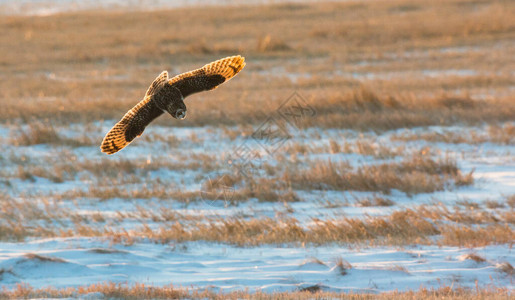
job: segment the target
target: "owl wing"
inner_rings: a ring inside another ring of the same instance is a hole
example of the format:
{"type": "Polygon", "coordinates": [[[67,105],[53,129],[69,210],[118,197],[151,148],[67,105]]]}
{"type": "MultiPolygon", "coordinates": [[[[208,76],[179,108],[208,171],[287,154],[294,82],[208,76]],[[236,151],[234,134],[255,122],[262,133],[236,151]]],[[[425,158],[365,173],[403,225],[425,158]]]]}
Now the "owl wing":
{"type": "Polygon", "coordinates": [[[152,96],[164,85],[168,79],[168,74],[165,70],[153,81],[146,93],[145,98],[128,111],[124,116],[105,136],[101,145],[101,151],[108,154],[114,154],[125,147],[135,138],[141,135],[148,124],[156,118],[163,114],[162,110],[158,108],[152,100],[152,96]]]}
{"type": "Polygon", "coordinates": [[[194,93],[215,89],[219,85],[233,77],[245,67],[245,63],[244,58],[239,55],[237,56],[227,57],[205,65],[201,68],[175,76],[168,81],[169,84],[179,89],[184,99],[185,98],[194,93]]]}

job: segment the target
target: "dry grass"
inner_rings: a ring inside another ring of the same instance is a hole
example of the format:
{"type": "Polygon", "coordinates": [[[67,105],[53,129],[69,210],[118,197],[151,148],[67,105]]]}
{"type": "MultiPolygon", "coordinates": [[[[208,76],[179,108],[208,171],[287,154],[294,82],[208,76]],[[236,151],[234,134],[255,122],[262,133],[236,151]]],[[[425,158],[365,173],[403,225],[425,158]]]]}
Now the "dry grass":
{"type": "Polygon", "coordinates": [[[326,190],[330,189],[341,190],[372,191],[390,193],[391,189],[397,189],[408,194],[427,193],[445,189],[451,182],[457,186],[472,184],[473,180],[472,174],[462,174],[457,167],[455,161],[449,158],[435,160],[425,155],[414,155],[399,162],[393,162],[376,165],[364,165],[354,169],[346,163],[335,163],[330,161],[314,162],[309,164],[314,166],[307,171],[303,170],[291,170],[284,173],[282,180],[299,189],[315,189],[326,190]]]}
{"type": "MultiPolygon", "coordinates": [[[[234,202],[255,198],[262,202],[296,202],[301,200],[297,193],[290,188],[286,188],[276,181],[264,178],[245,178],[239,173],[234,174],[227,174],[212,178],[210,178],[203,183],[200,193],[200,197],[207,200],[222,200],[233,203],[234,202]]],[[[184,196],[189,197],[188,192],[184,196]]]]}
{"type": "Polygon", "coordinates": [[[456,201],[456,204],[464,207],[470,210],[478,209],[480,205],[478,204],[480,203],[472,202],[471,201],[464,199],[466,200],[462,200],[456,201]]]}
{"type": "Polygon", "coordinates": [[[515,194],[513,195],[509,195],[511,196],[506,197],[506,202],[511,209],[515,208],[515,194]]]}
{"type": "Polygon", "coordinates": [[[86,136],[82,136],[75,138],[67,138],[60,135],[51,123],[37,122],[32,122],[28,124],[26,129],[21,129],[15,133],[11,140],[12,143],[16,146],[28,146],[41,144],[60,145],[73,146],[71,147],[90,146],[95,142],[86,136]]]}
{"type": "Polygon", "coordinates": [[[409,274],[409,270],[405,267],[400,265],[394,265],[390,267],[389,266],[389,270],[401,272],[408,274],[409,274]]]}
{"type": "MultiPolygon", "coordinates": [[[[419,99],[412,97],[395,99],[390,96],[379,97],[368,88],[362,87],[332,92],[328,95],[317,95],[308,99],[308,103],[316,112],[316,116],[311,118],[303,118],[296,124],[303,127],[346,128],[365,131],[370,130],[381,131],[402,128],[409,128],[421,126],[462,124],[477,125],[485,122],[493,124],[490,128],[491,137],[477,138],[475,142],[484,140],[507,144],[511,142],[511,126],[499,127],[497,123],[515,120],[515,105],[511,98],[485,102],[475,101],[469,98],[452,98],[435,96],[419,99]],[[470,103],[465,106],[460,103],[470,103]]],[[[281,100],[259,100],[266,103],[259,103],[246,100],[245,104],[226,103],[228,98],[223,98],[215,101],[217,107],[212,107],[212,102],[205,102],[209,108],[195,106],[193,116],[182,122],[178,122],[162,117],[158,121],[161,125],[174,126],[214,126],[259,125],[269,116],[274,116],[281,100]],[[225,107],[224,112],[220,113],[220,107],[225,107]]],[[[109,109],[103,108],[97,111],[97,107],[105,104],[84,102],[65,111],[61,111],[54,119],[56,123],[96,121],[100,119],[115,120],[123,116],[123,111],[118,107],[109,109]],[[81,110],[76,112],[71,109],[81,110]]],[[[14,142],[21,144],[50,143],[64,142],[74,145],[91,145],[91,140],[62,140],[54,132],[34,128],[15,137],[14,142]],[[46,139],[38,140],[37,133],[45,133],[46,139]]],[[[13,105],[12,110],[18,113],[26,113],[41,118],[51,118],[56,112],[51,111],[53,104],[46,105],[44,109],[27,107],[27,102],[8,104],[13,105]]],[[[380,147],[362,148],[357,144],[358,151],[372,155],[385,150],[380,147]]],[[[119,106],[127,110],[140,96],[135,96],[125,104],[119,106]]],[[[14,120],[22,116],[11,114],[3,116],[3,120],[14,120]]],[[[463,141],[452,137],[441,137],[457,143],[463,141]]],[[[420,138],[435,139],[439,138],[428,135],[420,138]]],[[[385,157],[393,155],[386,152],[385,157]]]]}
{"type": "Polygon", "coordinates": [[[28,253],[23,256],[28,260],[36,260],[40,262],[45,262],[62,263],[66,263],[66,261],[60,258],[45,256],[33,253],[28,253]]]}
{"type": "Polygon", "coordinates": [[[507,71],[514,63],[509,47],[513,34],[514,4],[500,0],[485,2],[454,0],[439,3],[397,0],[387,2],[303,4],[294,9],[278,5],[259,6],[246,9],[235,7],[185,8],[166,11],[113,13],[105,12],[83,12],[42,17],[9,16],[0,20],[0,33],[11,44],[0,48],[0,65],[5,76],[0,82],[0,95],[3,105],[0,118],[4,123],[20,119],[52,120],[54,124],[118,119],[141,97],[151,81],[163,69],[167,68],[173,73],[184,71],[220,57],[239,53],[247,57],[248,66],[238,79],[210,94],[195,96],[195,101],[189,102],[191,114],[183,123],[163,118],[158,122],[175,126],[258,124],[297,88],[317,112],[317,118],[301,121],[302,126],[383,130],[405,127],[458,123],[477,124],[514,120],[515,105],[511,96],[487,101],[474,101],[472,97],[454,90],[473,89],[504,91],[515,83],[507,71]],[[376,89],[360,87],[351,74],[378,74],[382,72],[435,69],[434,60],[439,61],[438,68],[446,70],[475,68],[478,72],[467,76],[437,76],[433,78],[411,76],[407,78],[363,79],[376,89]],[[480,49],[464,53],[438,50],[444,48],[475,47],[480,49]],[[168,20],[175,20],[172,29],[168,20]],[[204,21],[191,23],[192,19],[204,21]],[[300,21],[304,26],[295,26],[300,21]]]}
{"type": "Polygon", "coordinates": [[[508,262],[503,262],[497,265],[497,269],[501,272],[506,274],[508,276],[514,276],[515,274],[515,268],[508,262]]]}
{"type": "Polygon", "coordinates": [[[413,134],[408,132],[392,135],[392,141],[402,141],[425,140],[434,143],[440,142],[457,144],[462,143],[471,144],[492,143],[504,145],[511,145],[514,141],[515,131],[515,127],[511,122],[501,125],[492,125],[487,127],[486,130],[480,130],[476,128],[454,131],[445,131],[441,133],[435,132],[413,134]]]}
{"type": "Polygon", "coordinates": [[[164,243],[168,243],[172,241],[194,241],[198,240],[224,242],[241,246],[252,246],[264,244],[304,244],[309,243],[317,245],[331,243],[350,245],[395,245],[428,244],[474,247],[496,244],[512,244],[515,239],[515,233],[512,227],[498,219],[490,220],[487,226],[478,226],[474,224],[485,224],[487,219],[476,219],[474,223],[467,223],[471,220],[463,220],[455,219],[456,224],[448,224],[447,217],[438,218],[438,210],[429,212],[425,207],[418,210],[408,210],[397,211],[388,216],[383,217],[347,218],[323,220],[319,220],[306,228],[301,226],[295,218],[289,218],[278,220],[266,218],[262,219],[245,219],[236,217],[224,219],[220,218],[192,226],[185,225],[178,222],[172,225],[162,226],[158,229],[152,229],[147,226],[128,232],[109,232],[107,236],[113,238],[115,242],[131,242],[139,238],[148,238],[164,243]]]}
{"type": "MultiPolygon", "coordinates": [[[[347,153],[353,153],[367,156],[371,156],[378,159],[386,159],[398,156],[404,156],[408,154],[405,146],[394,146],[381,143],[371,138],[360,136],[360,139],[352,142],[347,141],[339,142],[335,139],[330,139],[327,146],[321,146],[317,147],[313,146],[308,143],[288,143],[285,147],[284,152],[291,155],[328,153],[332,154],[347,153]]],[[[344,135],[337,140],[345,140],[344,135]]]]}
{"type": "Polygon", "coordinates": [[[509,104],[507,100],[502,100],[487,102],[476,101],[470,98],[442,97],[430,97],[422,99],[416,99],[412,97],[403,97],[395,98],[391,96],[379,96],[370,89],[362,86],[361,88],[352,90],[345,93],[336,93],[313,98],[309,103],[317,113],[317,118],[305,118],[303,126],[317,126],[329,128],[347,128],[359,130],[372,130],[381,131],[393,129],[435,125],[470,124],[482,124],[486,122],[496,124],[497,122],[510,121],[515,118],[515,105],[509,104]]]}
{"type": "Polygon", "coordinates": [[[474,226],[450,225],[445,225],[441,227],[442,238],[440,242],[443,245],[448,245],[472,247],[480,247],[492,244],[505,244],[512,245],[515,240],[515,232],[511,226],[507,224],[496,224],[492,225],[489,225],[485,227],[474,226]]]}
{"type": "Polygon", "coordinates": [[[323,266],[327,266],[324,262],[319,259],[315,257],[312,257],[308,259],[299,266],[302,266],[308,264],[317,264],[323,266]]]}
{"type": "Polygon", "coordinates": [[[345,275],[347,274],[347,270],[352,269],[352,265],[347,261],[340,257],[338,257],[335,262],[335,264],[341,275],[345,275]]]}
{"type": "Polygon", "coordinates": [[[444,205],[429,206],[422,205],[417,208],[417,213],[424,217],[435,221],[440,220],[448,221],[453,223],[472,224],[480,224],[501,223],[514,224],[513,219],[509,217],[509,213],[505,214],[502,213],[498,214],[479,209],[479,207],[469,210],[462,211],[458,206],[453,211],[444,205]]]}
{"type": "Polygon", "coordinates": [[[88,218],[79,218],[78,213],[62,207],[57,202],[46,199],[27,196],[21,196],[20,199],[14,199],[8,196],[4,196],[0,195],[0,200],[2,204],[2,209],[0,212],[0,218],[2,221],[0,224],[0,240],[21,241],[30,236],[47,237],[53,237],[57,236],[58,229],[64,224],[68,224],[70,220],[74,219],[88,222],[88,218]]]}
{"type": "Polygon", "coordinates": [[[490,209],[496,209],[505,208],[505,207],[504,203],[500,202],[501,201],[488,200],[486,201],[485,202],[485,206],[490,209]]]}
{"type": "MultiPolygon", "coordinates": [[[[133,174],[120,172],[115,171],[117,179],[113,179],[106,175],[96,178],[96,182],[88,185],[86,189],[77,189],[51,194],[52,198],[60,200],[87,199],[94,199],[105,200],[118,198],[119,199],[156,199],[186,202],[187,203],[195,201],[222,201],[226,204],[234,204],[251,199],[256,199],[262,202],[297,202],[302,200],[295,191],[278,184],[272,180],[258,178],[246,183],[240,187],[235,187],[237,182],[230,182],[226,184],[217,181],[217,178],[209,178],[200,181],[202,185],[201,189],[197,191],[187,191],[182,189],[179,183],[173,182],[164,182],[158,179],[142,178],[133,174]],[[135,184],[130,187],[123,186],[123,184],[135,184]]],[[[238,185],[242,182],[241,176],[233,176],[238,179],[238,185]]],[[[116,169],[107,170],[102,168],[102,171],[111,172],[116,169]]],[[[137,173],[144,173],[146,169],[141,169],[137,173]]],[[[26,176],[33,176],[29,174],[26,176]]]]}
{"type": "MultiPolygon", "coordinates": [[[[95,181],[92,187],[95,196],[105,187],[109,190],[114,190],[118,185],[140,183],[147,184],[146,190],[158,188],[165,189],[157,186],[164,182],[159,178],[150,180],[149,176],[159,171],[174,172],[183,172],[188,170],[201,171],[205,173],[215,171],[222,167],[223,163],[212,156],[205,154],[185,154],[175,155],[171,160],[169,156],[152,155],[143,157],[139,159],[117,159],[113,158],[91,159],[79,157],[74,153],[63,151],[53,150],[50,155],[32,162],[26,159],[13,157],[10,161],[16,167],[16,172],[5,172],[4,176],[19,178],[23,180],[34,181],[36,177],[46,178],[55,183],[60,183],[78,178],[88,182],[95,181]]],[[[175,189],[175,183],[169,183],[166,187],[167,192],[175,189]]]]}
{"type": "Polygon", "coordinates": [[[380,300],[437,299],[477,300],[482,299],[510,299],[510,289],[493,287],[479,288],[474,290],[460,287],[452,287],[446,286],[435,289],[420,288],[419,290],[402,292],[396,291],[377,294],[357,293],[350,292],[346,293],[327,292],[320,289],[307,289],[303,291],[283,292],[266,293],[261,291],[238,291],[225,293],[206,290],[172,287],[172,285],[160,287],[142,284],[129,285],[118,283],[107,282],[87,286],[60,288],[49,287],[37,289],[25,284],[20,284],[12,289],[3,288],[0,294],[0,298],[5,299],[54,298],[64,298],[103,297],[111,299],[226,299],[340,299],[361,300],[382,299],[380,300]]]}
{"type": "Polygon", "coordinates": [[[287,44],[283,41],[275,37],[273,37],[269,34],[267,34],[267,35],[261,38],[260,37],[258,41],[257,50],[260,52],[265,52],[284,51],[288,51],[293,49],[287,44]]]}
{"type": "Polygon", "coordinates": [[[1,213],[0,240],[23,240],[28,237],[105,237],[116,243],[130,244],[141,239],[163,243],[187,241],[207,241],[227,243],[242,246],[251,246],[265,244],[313,244],[317,245],[334,243],[346,245],[396,245],[429,244],[474,247],[495,244],[512,244],[515,239],[515,233],[512,227],[515,222],[511,213],[495,213],[477,209],[473,212],[456,209],[450,212],[446,206],[421,206],[415,209],[408,209],[397,211],[385,216],[356,218],[338,218],[322,220],[314,219],[311,225],[303,226],[294,217],[264,218],[250,218],[246,216],[225,217],[196,215],[183,215],[167,207],[146,207],[140,206],[134,211],[118,212],[114,218],[96,214],[81,214],[57,203],[40,200],[41,204],[36,204],[34,200],[14,200],[2,199],[3,207],[1,213]],[[132,230],[124,230],[124,222],[142,224],[132,230]]]}
{"type": "Polygon", "coordinates": [[[168,199],[172,199],[176,192],[176,188],[170,188],[166,186],[158,184],[145,184],[136,188],[130,189],[123,187],[119,187],[116,185],[108,184],[105,186],[100,187],[94,184],[86,190],[75,190],[70,192],[66,192],[58,197],[61,198],[68,199],[85,198],[89,198],[102,200],[115,199],[168,199]]]}
{"type": "Polygon", "coordinates": [[[464,260],[472,260],[476,262],[477,263],[481,263],[486,261],[486,259],[485,258],[473,253],[471,253],[464,256],[463,257],[464,260]]]}
{"type": "Polygon", "coordinates": [[[391,206],[395,204],[396,203],[391,200],[383,197],[377,196],[373,196],[375,197],[359,199],[356,203],[357,206],[366,207],[375,206],[386,207],[391,206]]]}
{"type": "Polygon", "coordinates": [[[115,249],[103,248],[93,248],[87,251],[89,252],[99,254],[105,254],[122,253],[127,253],[124,251],[115,249]]]}
{"type": "Polygon", "coordinates": [[[110,158],[96,159],[86,159],[78,161],[69,162],[60,166],[64,171],[74,174],[85,171],[98,178],[106,177],[115,178],[121,175],[125,176],[129,175],[148,176],[152,171],[163,170],[173,171],[194,170],[202,170],[206,172],[217,170],[220,166],[220,162],[213,156],[203,154],[199,155],[195,154],[187,154],[183,155],[177,155],[172,158],[165,156],[160,156],[156,155],[144,157],[137,159],[114,159],[110,158]]]}

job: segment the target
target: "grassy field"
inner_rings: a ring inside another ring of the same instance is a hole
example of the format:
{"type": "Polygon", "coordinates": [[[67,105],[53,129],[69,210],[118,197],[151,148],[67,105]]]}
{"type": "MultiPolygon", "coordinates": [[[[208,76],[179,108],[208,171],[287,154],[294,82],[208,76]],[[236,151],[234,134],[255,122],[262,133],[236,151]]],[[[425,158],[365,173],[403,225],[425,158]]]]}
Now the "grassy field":
{"type": "MultiPolygon", "coordinates": [[[[19,245],[33,241],[85,238],[121,247],[140,245],[218,244],[250,249],[262,247],[291,247],[392,248],[415,247],[470,248],[470,257],[460,261],[478,263],[471,268],[488,268],[491,280],[433,278],[430,287],[408,292],[405,286],[379,287],[359,293],[322,288],[318,283],[285,292],[223,289],[224,284],[193,283],[193,289],[149,285],[131,278],[126,286],[111,278],[81,287],[74,283],[61,286],[25,280],[15,267],[0,265],[1,298],[62,297],[101,293],[107,297],[149,297],[266,298],[433,299],[445,297],[460,299],[507,299],[513,295],[513,253],[498,255],[495,247],[512,247],[515,240],[515,189],[513,185],[515,118],[515,2],[509,1],[448,0],[436,1],[392,0],[176,8],[172,10],[139,12],[94,10],[41,16],[2,16],[0,24],[0,60],[0,228],[0,242],[19,245]],[[187,98],[188,118],[183,121],[160,117],[126,149],[113,156],[104,156],[99,149],[104,134],[140,99],[154,78],[164,69],[173,76],[223,57],[241,54],[248,64],[238,76],[214,91],[187,98]],[[282,115],[281,105],[294,94],[310,115],[301,115],[292,122],[282,115]],[[271,140],[259,135],[261,127],[271,124],[275,131],[271,140]],[[249,148],[252,159],[237,157],[238,150],[249,148]],[[494,247],[493,254],[475,255],[483,247],[494,247]]],[[[74,260],[23,252],[21,260],[67,264],[74,260]]],[[[401,264],[387,267],[390,272],[419,274],[401,264]]],[[[369,270],[358,263],[354,270],[369,270]]],[[[423,280],[409,286],[422,286],[423,280]]]]}
{"type": "MultiPolygon", "coordinates": [[[[177,74],[221,57],[238,53],[246,57],[249,63],[238,79],[211,94],[203,94],[188,102],[191,112],[187,120],[173,126],[220,126],[258,123],[295,89],[300,90],[317,112],[316,125],[326,128],[386,129],[441,124],[495,122],[513,119],[514,109],[509,87],[515,85],[512,71],[514,53],[509,46],[514,34],[513,5],[508,1],[446,1],[435,3],[416,1],[389,1],[384,3],[371,1],[323,4],[289,4],[269,6],[179,9],[168,11],[129,13],[92,12],[31,18],[10,16],[1,19],[0,32],[8,42],[0,46],[0,64],[2,68],[1,95],[4,105],[0,115],[3,122],[47,120],[60,124],[116,119],[139,99],[152,80],[164,69],[177,74]],[[435,70],[430,80],[415,74],[425,71],[430,75],[431,70],[435,70]],[[486,97],[497,105],[475,101],[486,97]]],[[[171,124],[163,119],[161,124],[171,124]]]]}
{"type": "Polygon", "coordinates": [[[380,295],[367,295],[350,293],[348,294],[341,294],[325,292],[321,292],[317,289],[308,290],[290,293],[276,293],[272,294],[264,293],[260,293],[250,294],[246,292],[234,292],[229,294],[223,293],[219,294],[211,292],[199,291],[184,289],[177,289],[172,286],[159,288],[149,286],[141,285],[130,286],[109,283],[90,286],[58,290],[50,288],[37,290],[26,286],[20,286],[15,290],[4,292],[1,296],[8,298],[51,297],[59,298],[70,297],[94,296],[100,293],[110,298],[139,299],[143,298],[160,299],[181,299],[190,297],[207,299],[326,299],[330,298],[359,300],[372,299],[440,299],[448,297],[452,299],[509,299],[510,294],[507,290],[492,288],[488,290],[474,291],[444,287],[439,289],[433,290],[422,289],[418,291],[385,293],[380,295]]]}

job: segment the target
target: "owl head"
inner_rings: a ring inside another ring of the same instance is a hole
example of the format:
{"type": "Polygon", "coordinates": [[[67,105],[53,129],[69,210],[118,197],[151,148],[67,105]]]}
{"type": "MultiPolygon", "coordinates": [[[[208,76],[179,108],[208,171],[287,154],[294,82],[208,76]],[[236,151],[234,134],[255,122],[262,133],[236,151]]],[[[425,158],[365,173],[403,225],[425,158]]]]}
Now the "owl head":
{"type": "Polygon", "coordinates": [[[177,101],[173,101],[168,105],[167,106],[166,111],[173,117],[179,120],[185,119],[187,110],[186,105],[185,105],[183,100],[179,100],[177,101]]]}

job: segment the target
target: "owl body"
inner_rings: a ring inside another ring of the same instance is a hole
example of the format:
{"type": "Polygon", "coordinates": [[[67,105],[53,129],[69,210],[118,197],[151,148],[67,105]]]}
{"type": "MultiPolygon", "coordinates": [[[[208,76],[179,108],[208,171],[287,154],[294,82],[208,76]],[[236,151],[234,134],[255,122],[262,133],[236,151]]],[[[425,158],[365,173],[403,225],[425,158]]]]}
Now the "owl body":
{"type": "Polygon", "coordinates": [[[232,78],[244,68],[245,64],[244,57],[238,56],[227,57],[205,65],[201,68],[181,74],[169,79],[167,71],[163,71],[152,83],[148,89],[143,99],[125,114],[123,118],[107,133],[102,142],[101,150],[109,155],[117,152],[125,147],[137,137],[141,135],[148,124],[165,112],[169,113],[173,117],[180,120],[185,119],[187,110],[184,99],[190,95],[198,92],[211,90],[216,88],[224,82],[232,78]]]}
{"type": "Polygon", "coordinates": [[[181,119],[185,118],[187,109],[184,102],[184,98],[182,94],[179,89],[173,86],[166,82],[161,89],[154,94],[153,99],[157,107],[161,110],[170,114],[173,118],[181,119]]]}

